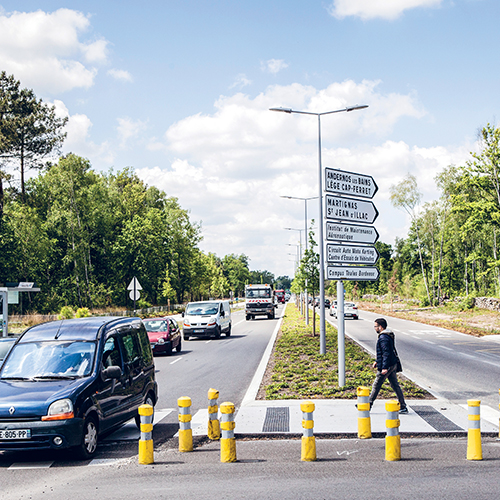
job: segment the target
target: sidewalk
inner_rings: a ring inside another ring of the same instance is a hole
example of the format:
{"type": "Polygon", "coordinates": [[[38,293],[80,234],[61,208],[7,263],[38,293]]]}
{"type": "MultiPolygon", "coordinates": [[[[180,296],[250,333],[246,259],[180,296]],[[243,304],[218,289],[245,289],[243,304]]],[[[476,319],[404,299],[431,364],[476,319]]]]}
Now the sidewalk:
{"type": "MultiPolygon", "coordinates": [[[[240,437],[249,436],[302,435],[302,423],[301,400],[255,400],[269,360],[276,337],[282,323],[282,317],[278,322],[254,377],[235,417],[235,434],[240,437]]],[[[439,399],[407,401],[410,414],[400,416],[400,435],[441,436],[466,436],[468,427],[468,408],[466,404],[462,405],[455,404],[447,400],[439,399]]],[[[357,436],[357,425],[358,413],[355,400],[310,400],[315,403],[314,420],[314,435],[335,436],[357,436]]],[[[500,413],[497,408],[482,405],[480,410],[481,414],[481,434],[493,437],[499,436],[499,425],[500,413]]],[[[383,436],[386,430],[385,423],[386,416],[385,400],[377,399],[370,413],[372,434],[383,436]]]]}

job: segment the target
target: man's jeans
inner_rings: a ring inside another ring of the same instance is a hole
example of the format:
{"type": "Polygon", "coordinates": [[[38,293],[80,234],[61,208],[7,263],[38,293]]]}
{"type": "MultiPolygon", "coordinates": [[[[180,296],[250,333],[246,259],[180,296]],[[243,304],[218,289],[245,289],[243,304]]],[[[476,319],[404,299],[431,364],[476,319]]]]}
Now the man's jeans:
{"type": "Polygon", "coordinates": [[[389,371],[384,375],[382,375],[381,371],[377,371],[376,379],[374,380],[369,398],[370,405],[372,405],[378,394],[385,380],[388,379],[390,384],[396,395],[400,404],[400,409],[406,408],[405,399],[397,378],[397,374],[396,370],[397,366],[396,364],[387,370],[389,371]]]}

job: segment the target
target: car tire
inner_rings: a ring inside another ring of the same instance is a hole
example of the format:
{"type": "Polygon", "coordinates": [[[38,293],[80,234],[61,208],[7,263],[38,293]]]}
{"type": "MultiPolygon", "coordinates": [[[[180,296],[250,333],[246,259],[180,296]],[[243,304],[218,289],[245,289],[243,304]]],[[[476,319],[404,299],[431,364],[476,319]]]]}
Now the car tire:
{"type": "MultiPolygon", "coordinates": [[[[152,406],[153,406],[153,412],[154,410],[154,401],[151,395],[149,394],[148,394],[145,399],[143,404],[148,404],[152,406]]],[[[137,413],[135,417],[134,416],[135,423],[138,429],[140,430],[140,416],[137,411],[137,413]]]]}
{"type": "Polygon", "coordinates": [[[189,341],[189,335],[184,334],[183,336],[183,340],[185,341],[189,341]]]}
{"type": "Polygon", "coordinates": [[[251,319],[250,315],[247,314],[245,318],[246,320],[247,321],[251,319]]]}
{"type": "Polygon", "coordinates": [[[229,337],[231,334],[231,328],[232,328],[231,324],[230,324],[228,329],[226,333],[225,332],[226,337],[229,337]]]}
{"type": "Polygon", "coordinates": [[[221,330],[220,326],[218,326],[215,334],[215,338],[217,338],[217,339],[221,337],[221,330]]]}
{"type": "Polygon", "coordinates": [[[95,417],[90,416],[85,419],[84,423],[81,443],[76,449],[76,454],[80,459],[85,460],[91,459],[95,454],[97,449],[98,435],[97,425],[95,417]]]}
{"type": "Polygon", "coordinates": [[[176,352],[180,353],[182,349],[182,341],[181,337],[179,337],[179,341],[176,347],[176,352]]]}

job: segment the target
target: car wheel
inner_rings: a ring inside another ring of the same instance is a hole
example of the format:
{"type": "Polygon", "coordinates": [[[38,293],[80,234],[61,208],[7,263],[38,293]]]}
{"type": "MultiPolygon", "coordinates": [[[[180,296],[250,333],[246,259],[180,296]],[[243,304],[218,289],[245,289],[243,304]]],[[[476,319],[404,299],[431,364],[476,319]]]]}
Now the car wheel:
{"type": "Polygon", "coordinates": [[[221,336],[221,330],[220,326],[218,326],[215,334],[215,338],[220,338],[221,336]]]}
{"type": "Polygon", "coordinates": [[[189,341],[189,335],[184,334],[183,336],[183,340],[185,341],[189,341]]]}
{"type": "Polygon", "coordinates": [[[97,448],[98,436],[97,425],[94,417],[87,417],[84,422],[81,444],[77,448],[76,452],[78,457],[83,460],[90,459],[95,455],[97,448]]]}
{"type": "Polygon", "coordinates": [[[176,347],[176,351],[179,353],[181,352],[182,348],[182,341],[180,337],[179,336],[179,341],[176,347]]]}
{"type": "Polygon", "coordinates": [[[250,318],[250,315],[247,314],[245,318],[247,322],[249,319],[250,321],[251,316],[250,318]]]}
{"type": "Polygon", "coordinates": [[[225,332],[226,337],[229,337],[231,334],[231,324],[230,324],[228,329],[226,333],[225,332]]]}
{"type": "Polygon", "coordinates": [[[170,341],[165,351],[165,355],[167,356],[171,356],[173,351],[172,344],[170,341]]]}

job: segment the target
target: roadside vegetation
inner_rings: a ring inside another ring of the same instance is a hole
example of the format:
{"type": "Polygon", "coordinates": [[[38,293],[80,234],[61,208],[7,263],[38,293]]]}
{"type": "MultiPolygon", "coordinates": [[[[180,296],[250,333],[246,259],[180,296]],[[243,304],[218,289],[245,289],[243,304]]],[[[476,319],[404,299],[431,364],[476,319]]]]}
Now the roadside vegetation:
{"type": "Polygon", "coordinates": [[[441,306],[422,308],[414,304],[400,302],[391,304],[383,301],[361,300],[356,303],[360,309],[385,315],[418,322],[460,332],[479,337],[487,335],[500,335],[500,313],[496,311],[491,311],[486,309],[472,308],[464,308],[461,301],[447,303],[441,306]]]}
{"type": "MultiPolygon", "coordinates": [[[[326,324],[326,355],[319,355],[319,336],[313,334],[311,314],[309,327],[305,325],[305,321],[294,304],[288,303],[282,326],[277,338],[259,393],[258,398],[275,400],[284,399],[357,399],[356,391],[358,386],[371,386],[375,376],[375,370],[371,367],[374,359],[357,344],[346,338],[345,348],[346,356],[346,387],[338,388],[337,331],[330,324],[326,324]]],[[[424,399],[433,398],[430,394],[400,374],[400,383],[407,399],[424,399]]],[[[391,398],[395,397],[387,381],[380,393],[379,398],[391,398]]],[[[319,319],[316,314],[316,332],[319,332],[319,319]]],[[[374,345],[376,339],[374,334],[374,345]]]]}

